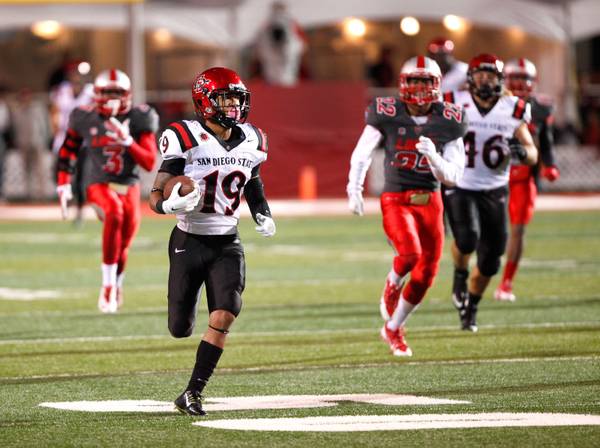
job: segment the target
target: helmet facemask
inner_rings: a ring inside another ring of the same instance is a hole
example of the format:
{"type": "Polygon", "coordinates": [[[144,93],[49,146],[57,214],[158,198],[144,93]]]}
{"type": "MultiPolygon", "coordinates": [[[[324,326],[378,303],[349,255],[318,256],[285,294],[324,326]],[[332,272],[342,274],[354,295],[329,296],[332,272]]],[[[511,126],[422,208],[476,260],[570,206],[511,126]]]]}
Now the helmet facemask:
{"type": "Polygon", "coordinates": [[[481,99],[485,101],[489,100],[495,97],[499,97],[502,94],[503,80],[502,74],[492,69],[483,68],[475,70],[469,71],[467,78],[470,92],[474,94],[481,99]],[[487,80],[481,80],[478,84],[475,78],[475,73],[488,73],[496,76],[496,82],[494,83],[487,80]]]}
{"type": "Polygon", "coordinates": [[[206,118],[215,122],[225,128],[231,128],[240,123],[244,123],[248,116],[250,108],[250,92],[242,89],[218,89],[210,93],[209,99],[214,112],[206,118]]]}
{"type": "Polygon", "coordinates": [[[534,89],[535,84],[535,80],[526,74],[511,74],[507,76],[507,88],[515,95],[521,98],[528,98],[531,94],[534,89]]]}
{"type": "Polygon", "coordinates": [[[419,105],[425,105],[439,100],[440,96],[440,78],[431,74],[421,73],[400,74],[400,84],[399,88],[400,92],[400,99],[404,102],[419,105]]]}
{"type": "Polygon", "coordinates": [[[100,89],[95,89],[95,100],[98,112],[102,115],[107,116],[117,116],[128,112],[131,108],[131,94],[129,91],[118,88],[107,87],[100,89]]]}

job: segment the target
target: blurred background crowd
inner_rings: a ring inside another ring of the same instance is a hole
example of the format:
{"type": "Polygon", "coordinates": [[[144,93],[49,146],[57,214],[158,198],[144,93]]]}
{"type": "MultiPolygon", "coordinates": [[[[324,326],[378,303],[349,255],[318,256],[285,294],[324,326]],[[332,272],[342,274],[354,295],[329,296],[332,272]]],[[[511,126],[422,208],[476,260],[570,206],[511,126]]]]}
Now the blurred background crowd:
{"type": "MultiPolygon", "coordinates": [[[[363,109],[372,96],[396,93],[397,75],[404,60],[421,53],[436,57],[444,73],[443,89],[461,88],[468,60],[480,52],[494,53],[504,60],[522,57],[532,60],[538,68],[537,90],[555,103],[555,133],[557,164],[562,172],[559,182],[542,186],[553,191],[600,191],[600,15],[600,4],[587,0],[511,0],[500,3],[474,0],[401,2],[387,0],[274,2],[267,0],[230,0],[130,1],[101,0],[65,2],[0,2],[0,201],[48,201],[55,197],[54,159],[62,140],[71,108],[91,102],[93,77],[110,66],[125,70],[132,78],[134,103],[148,102],[160,113],[161,125],[194,115],[189,90],[194,75],[212,66],[225,65],[239,71],[252,93],[251,121],[268,132],[271,144],[270,163],[265,166],[269,197],[343,197],[348,159],[363,125],[363,109]]],[[[375,171],[369,177],[372,193],[377,193],[379,173],[375,171]]],[[[153,172],[143,179],[145,193],[153,172]]]]}

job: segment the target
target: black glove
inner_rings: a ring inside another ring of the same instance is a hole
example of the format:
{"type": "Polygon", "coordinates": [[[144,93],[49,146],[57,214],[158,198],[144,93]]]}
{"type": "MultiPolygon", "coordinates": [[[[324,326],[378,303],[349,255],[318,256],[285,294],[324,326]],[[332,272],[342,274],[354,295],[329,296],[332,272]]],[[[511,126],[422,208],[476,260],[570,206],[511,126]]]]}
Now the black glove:
{"type": "Polygon", "coordinates": [[[508,140],[511,157],[519,161],[524,161],[527,157],[527,152],[525,148],[518,139],[514,137],[508,140]]]}

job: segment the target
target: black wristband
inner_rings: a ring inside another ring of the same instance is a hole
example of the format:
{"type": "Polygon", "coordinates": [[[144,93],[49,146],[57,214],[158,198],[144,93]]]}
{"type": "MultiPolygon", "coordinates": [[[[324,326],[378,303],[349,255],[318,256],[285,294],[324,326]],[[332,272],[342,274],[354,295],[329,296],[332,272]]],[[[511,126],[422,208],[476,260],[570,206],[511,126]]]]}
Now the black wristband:
{"type": "Polygon", "coordinates": [[[156,203],[155,207],[157,212],[160,214],[166,214],[163,208],[163,204],[164,200],[163,199],[159,199],[156,203]]]}

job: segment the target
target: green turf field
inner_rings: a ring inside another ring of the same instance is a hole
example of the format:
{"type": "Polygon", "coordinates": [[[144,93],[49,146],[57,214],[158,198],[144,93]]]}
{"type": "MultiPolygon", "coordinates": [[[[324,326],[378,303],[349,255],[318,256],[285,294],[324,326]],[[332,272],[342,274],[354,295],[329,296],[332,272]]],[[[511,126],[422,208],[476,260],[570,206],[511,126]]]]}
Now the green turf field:
{"type": "MultiPolygon", "coordinates": [[[[407,339],[415,354],[411,359],[394,359],[379,338],[379,296],[392,256],[383,236],[379,217],[279,219],[277,237],[262,240],[246,218],[240,229],[246,250],[247,282],[243,308],[217,370],[205,392],[207,398],[280,395],[400,394],[468,401],[464,404],[392,405],[362,403],[346,400],[330,407],[213,411],[203,420],[290,417],[433,414],[526,413],[600,414],[600,212],[539,212],[528,231],[526,253],[515,287],[517,303],[497,303],[490,299],[498,280],[494,280],[480,308],[478,335],[459,331],[457,314],[449,300],[451,268],[447,243],[440,272],[423,305],[409,320],[407,339]]],[[[192,426],[195,419],[166,411],[154,413],[130,412],[95,413],[38,407],[41,402],[124,400],[172,401],[186,385],[206,316],[204,300],[200,306],[198,330],[191,339],[174,340],[166,329],[167,241],[173,220],[145,218],[130,256],[124,309],[118,315],[102,315],[95,309],[100,279],[100,223],[88,222],[78,231],[66,223],[0,222],[0,447],[51,447],[128,446],[151,447],[207,446],[218,447],[447,446],[600,446],[600,426],[518,427],[347,432],[240,431],[192,426]],[[42,295],[35,300],[14,300],[24,293],[42,295]]]]}

